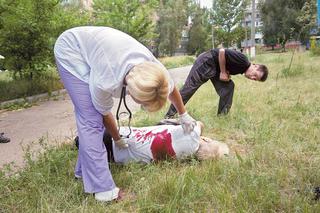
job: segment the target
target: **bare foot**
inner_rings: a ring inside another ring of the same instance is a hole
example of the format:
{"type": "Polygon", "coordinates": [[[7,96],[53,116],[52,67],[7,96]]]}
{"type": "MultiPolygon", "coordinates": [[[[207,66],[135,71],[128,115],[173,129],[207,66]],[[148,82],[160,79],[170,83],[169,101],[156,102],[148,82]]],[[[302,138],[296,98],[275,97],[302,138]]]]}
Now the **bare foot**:
{"type": "Polygon", "coordinates": [[[126,199],[133,200],[137,197],[136,196],[134,193],[128,192],[122,189],[121,188],[118,194],[118,198],[114,200],[117,202],[118,202],[122,201],[126,199]]]}

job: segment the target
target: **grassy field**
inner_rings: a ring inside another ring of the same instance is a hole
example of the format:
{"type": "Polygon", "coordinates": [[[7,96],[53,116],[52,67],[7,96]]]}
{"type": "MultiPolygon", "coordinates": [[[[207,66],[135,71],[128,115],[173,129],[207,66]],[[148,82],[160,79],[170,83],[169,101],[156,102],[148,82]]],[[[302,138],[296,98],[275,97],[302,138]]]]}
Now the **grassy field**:
{"type": "Polygon", "coordinates": [[[193,56],[176,56],[172,57],[164,57],[159,59],[164,66],[168,69],[176,68],[179,67],[188,65],[192,65],[195,59],[195,57],[193,56]]]}
{"type": "MultiPolygon", "coordinates": [[[[4,176],[11,168],[4,169],[0,177],[0,212],[320,212],[320,200],[314,200],[314,187],[320,186],[320,57],[310,57],[309,53],[295,53],[292,66],[288,71],[291,53],[258,55],[255,62],[266,64],[270,70],[269,79],[263,83],[250,81],[240,76],[232,77],[236,84],[236,90],[232,109],[229,115],[222,117],[216,117],[218,98],[209,82],[200,89],[187,105],[189,112],[197,119],[206,123],[205,135],[227,143],[232,151],[232,155],[224,160],[199,162],[194,159],[181,162],[163,162],[159,164],[147,165],[132,164],[125,166],[111,165],[112,174],[117,185],[135,196],[118,203],[101,204],[95,201],[93,196],[84,194],[81,182],[74,180],[73,169],[77,153],[68,141],[61,147],[50,148],[36,161],[31,161],[32,153],[27,153],[26,158],[28,165],[25,170],[11,176],[4,176]]],[[[134,117],[135,126],[153,125],[164,115],[165,109],[155,114],[148,114],[144,112],[137,112],[134,117]]]]}

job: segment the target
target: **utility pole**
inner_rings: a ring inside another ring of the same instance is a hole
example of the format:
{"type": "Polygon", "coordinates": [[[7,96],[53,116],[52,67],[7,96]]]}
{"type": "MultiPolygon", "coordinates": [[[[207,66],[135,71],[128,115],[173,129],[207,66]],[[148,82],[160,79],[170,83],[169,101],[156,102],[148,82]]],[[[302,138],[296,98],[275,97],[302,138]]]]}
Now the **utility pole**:
{"type": "Polygon", "coordinates": [[[319,29],[320,27],[320,0],[317,0],[317,23],[319,29]]]}
{"type": "Polygon", "coordinates": [[[251,25],[251,43],[250,54],[251,58],[255,58],[255,22],[256,14],[255,10],[256,12],[255,0],[252,0],[252,8],[251,25]]]}
{"type": "Polygon", "coordinates": [[[214,49],[215,48],[214,41],[214,26],[212,23],[212,48],[214,49]]]}
{"type": "MultiPolygon", "coordinates": [[[[212,17],[212,48],[214,49],[215,48],[214,41],[214,22],[212,17]]],[[[215,6],[215,2],[216,1],[212,0],[212,10],[214,14],[215,6]]]]}

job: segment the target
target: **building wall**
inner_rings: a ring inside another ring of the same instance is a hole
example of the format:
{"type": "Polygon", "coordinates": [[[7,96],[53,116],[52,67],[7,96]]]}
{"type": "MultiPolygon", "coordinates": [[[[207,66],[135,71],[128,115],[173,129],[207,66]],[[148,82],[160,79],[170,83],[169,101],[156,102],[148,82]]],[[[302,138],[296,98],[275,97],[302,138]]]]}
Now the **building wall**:
{"type": "MultiPolygon", "coordinates": [[[[259,0],[256,0],[255,3],[256,8],[255,11],[255,16],[256,14],[255,21],[255,28],[256,26],[255,38],[256,44],[261,45],[263,44],[263,36],[261,32],[259,30],[263,25],[263,23],[261,19],[261,15],[258,9],[259,0]]],[[[250,29],[252,21],[252,1],[250,0],[250,4],[247,7],[245,13],[245,17],[243,22],[243,26],[248,28],[250,29]]],[[[249,32],[247,32],[247,40],[246,40],[242,42],[241,46],[246,47],[251,46],[251,41],[249,32]]]]}

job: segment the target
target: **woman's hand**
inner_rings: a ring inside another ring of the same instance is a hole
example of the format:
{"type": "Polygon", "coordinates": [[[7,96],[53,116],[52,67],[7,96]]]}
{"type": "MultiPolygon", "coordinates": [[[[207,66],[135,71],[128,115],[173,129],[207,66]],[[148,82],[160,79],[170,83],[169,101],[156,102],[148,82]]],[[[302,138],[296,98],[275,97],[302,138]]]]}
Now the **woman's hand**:
{"type": "Polygon", "coordinates": [[[120,140],[115,141],[115,145],[119,148],[121,149],[126,148],[128,148],[128,145],[126,141],[122,138],[118,139],[120,140]]]}
{"type": "Polygon", "coordinates": [[[179,119],[181,124],[184,131],[184,133],[190,134],[193,130],[196,125],[196,120],[191,117],[187,112],[183,113],[185,114],[179,115],[179,119]]]}
{"type": "Polygon", "coordinates": [[[179,114],[179,120],[183,128],[185,133],[190,133],[194,128],[196,124],[196,122],[187,112],[184,105],[180,94],[177,88],[175,87],[172,93],[169,94],[169,99],[175,107],[177,110],[179,114]]]}
{"type": "Polygon", "coordinates": [[[124,139],[120,137],[117,127],[116,122],[111,112],[109,112],[109,113],[103,116],[103,122],[105,127],[108,131],[112,137],[115,142],[116,145],[120,148],[127,148],[128,146],[128,145],[124,139]]]}

